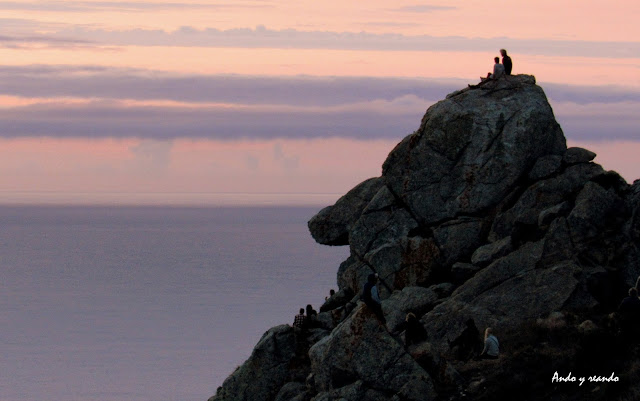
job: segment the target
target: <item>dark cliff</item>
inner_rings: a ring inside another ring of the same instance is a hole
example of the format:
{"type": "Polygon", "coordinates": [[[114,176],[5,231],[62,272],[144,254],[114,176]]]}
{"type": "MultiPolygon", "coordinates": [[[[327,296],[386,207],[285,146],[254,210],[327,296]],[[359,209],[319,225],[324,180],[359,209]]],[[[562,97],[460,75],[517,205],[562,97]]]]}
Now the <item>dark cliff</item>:
{"type": "Polygon", "coordinates": [[[326,245],[349,245],[351,256],[338,268],[339,293],[326,303],[315,328],[303,334],[281,325],[266,332],[247,362],[231,375],[210,401],[235,400],[270,401],[491,399],[632,399],[640,393],[634,386],[640,367],[633,362],[639,353],[635,343],[618,330],[619,319],[612,313],[640,273],[640,182],[629,185],[615,172],[607,171],[592,161],[596,154],[581,148],[566,148],[564,136],[543,91],[532,76],[519,75],[453,93],[428,109],[418,130],[401,141],[391,152],[382,167],[382,175],[362,183],[311,219],[308,226],[315,240],[326,245]],[[470,318],[480,330],[491,326],[502,342],[502,353],[498,361],[476,361],[448,343],[461,337],[470,318]],[[357,299],[359,292],[371,272],[379,273],[386,327],[357,299]],[[428,341],[405,348],[402,324],[408,312],[414,313],[428,333],[428,341]],[[555,371],[562,375],[620,375],[618,382],[588,384],[550,383],[555,371]]]}

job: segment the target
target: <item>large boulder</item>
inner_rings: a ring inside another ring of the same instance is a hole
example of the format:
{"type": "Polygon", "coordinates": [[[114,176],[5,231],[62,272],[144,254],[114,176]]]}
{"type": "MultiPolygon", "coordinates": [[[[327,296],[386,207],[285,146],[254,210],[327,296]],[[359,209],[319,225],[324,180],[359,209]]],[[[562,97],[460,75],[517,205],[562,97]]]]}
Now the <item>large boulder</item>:
{"type": "Polygon", "coordinates": [[[582,270],[573,262],[560,263],[554,266],[539,267],[538,262],[542,256],[544,247],[544,239],[538,242],[525,244],[519,249],[493,263],[476,274],[462,285],[447,299],[425,315],[422,320],[429,332],[430,339],[439,346],[443,351],[447,349],[447,340],[453,340],[460,336],[468,319],[473,319],[478,328],[493,327],[502,332],[514,330],[525,322],[539,317],[561,308],[569,301],[579,285],[578,277],[582,270]]]}
{"type": "Polygon", "coordinates": [[[216,395],[210,398],[209,401],[272,401],[280,391],[283,385],[297,376],[303,380],[309,370],[301,360],[305,357],[299,352],[299,341],[293,327],[286,325],[281,325],[268,330],[259,341],[248,360],[226,379],[216,395]]]}
{"type": "Polygon", "coordinates": [[[407,207],[420,223],[429,224],[455,218],[460,215],[472,215],[489,209],[499,203],[530,170],[539,157],[552,154],[562,155],[566,149],[565,138],[542,89],[536,85],[534,77],[521,75],[476,89],[463,90],[431,106],[423,118],[420,128],[413,134],[404,139],[390,154],[383,165],[383,178],[391,190],[407,207]]]}
{"type": "Polygon", "coordinates": [[[335,205],[327,207],[322,210],[311,219],[308,223],[309,230],[314,239],[319,243],[327,245],[348,245],[348,237],[350,229],[357,219],[362,211],[384,183],[378,178],[371,178],[358,185],[337,201],[335,205]]]}
{"type": "Polygon", "coordinates": [[[358,293],[366,281],[366,277],[373,272],[378,273],[381,279],[380,293],[384,298],[395,289],[410,285],[425,285],[437,270],[440,253],[432,238],[424,238],[418,230],[418,223],[408,211],[399,204],[393,195],[386,186],[381,188],[361,214],[350,233],[351,257],[338,271],[338,283],[341,289],[350,288],[354,293],[358,293]]]}
{"type": "MultiPolygon", "coordinates": [[[[428,401],[436,398],[436,394],[430,376],[405,350],[403,346],[388,333],[386,329],[365,305],[360,305],[350,317],[333,330],[331,334],[318,342],[309,351],[316,389],[321,393],[328,393],[345,388],[356,391],[351,386],[356,385],[360,394],[366,393],[366,389],[384,393],[389,400],[395,394],[403,400],[428,401]]],[[[369,399],[361,395],[347,400],[369,399]]]]}
{"type": "Polygon", "coordinates": [[[557,176],[536,182],[525,190],[512,207],[501,213],[494,219],[489,239],[493,241],[512,235],[517,223],[537,226],[541,213],[552,207],[573,199],[585,184],[593,178],[605,173],[601,166],[591,163],[572,165],[557,176]]]}
{"type": "Polygon", "coordinates": [[[382,304],[382,308],[387,322],[387,326],[391,332],[396,332],[406,318],[406,315],[410,312],[419,317],[435,306],[440,298],[434,287],[424,288],[426,287],[405,287],[400,291],[396,291],[387,299],[382,304]]]}
{"type": "Polygon", "coordinates": [[[452,220],[450,220],[440,225],[433,230],[435,240],[442,254],[441,256],[442,264],[447,267],[452,266],[455,262],[468,259],[477,247],[483,243],[486,236],[486,223],[484,219],[469,217],[463,217],[452,220]]]}
{"type": "Polygon", "coordinates": [[[613,189],[606,190],[596,183],[588,182],[584,186],[576,198],[575,205],[567,219],[571,233],[571,237],[574,243],[588,243],[594,238],[599,236],[614,217],[616,213],[624,212],[624,201],[617,195],[613,189]]]}

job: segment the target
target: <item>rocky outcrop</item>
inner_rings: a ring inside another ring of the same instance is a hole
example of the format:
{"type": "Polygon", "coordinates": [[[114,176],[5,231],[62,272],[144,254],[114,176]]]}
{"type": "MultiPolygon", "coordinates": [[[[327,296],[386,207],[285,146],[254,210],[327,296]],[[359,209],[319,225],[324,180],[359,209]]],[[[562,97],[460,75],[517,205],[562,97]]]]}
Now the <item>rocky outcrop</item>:
{"type": "MultiPolygon", "coordinates": [[[[455,92],[428,109],[417,131],[400,141],[384,162],[381,176],[367,180],[309,220],[309,228],[316,241],[330,245],[349,245],[350,257],[338,267],[339,295],[327,302],[319,319],[324,330],[295,335],[292,329],[276,328],[262,339],[250,359],[229,378],[212,400],[239,400],[262,389],[256,400],[419,400],[454,399],[465,392],[481,399],[500,399],[489,391],[502,383],[474,376],[485,366],[468,361],[452,351],[450,343],[462,338],[470,320],[481,330],[491,325],[501,338],[511,338],[512,345],[541,331],[564,330],[587,344],[613,327],[604,317],[614,310],[640,273],[640,180],[629,186],[620,176],[594,163],[595,153],[579,148],[566,148],[563,133],[543,92],[532,76],[518,75],[455,92]],[[370,273],[377,272],[386,327],[357,299],[362,287],[370,273]],[[404,347],[404,321],[408,312],[415,314],[427,331],[428,341],[417,346],[404,347]],[[567,316],[579,316],[574,323],[567,316]]],[[[580,349],[565,344],[548,353],[565,361],[573,360],[580,349]]],[[[507,350],[503,366],[519,366],[515,358],[524,358],[520,351],[507,350]]],[[[558,334],[546,334],[542,354],[550,347],[549,339],[564,338],[558,334]]],[[[548,396],[534,395],[520,396],[516,399],[544,399],[548,396]]],[[[541,369],[532,361],[532,373],[541,369]]]]}
{"type": "Polygon", "coordinates": [[[344,388],[357,384],[358,393],[365,394],[369,389],[382,396],[394,395],[403,400],[423,400],[425,396],[431,398],[436,395],[430,376],[405,350],[401,343],[391,336],[384,327],[367,308],[363,305],[358,308],[328,336],[314,345],[309,352],[316,389],[320,392],[316,399],[333,399],[335,392],[344,392],[344,388]]]}
{"type": "Polygon", "coordinates": [[[249,359],[227,378],[213,399],[218,400],[248,401],[273,400],[285,384],[291,382],[303,382],[310,371],[308,365],[306,353],[308,349],[296,334],[294,328],[287,325],[281,325],[273,328],[266,332],[255,347],[249,359]]]}
{"type": "Polygon", "coordinates": [[[314,239],[319,243],[327,245],[348,245],[349,241],[349,233],[360,214],[383,185],[382,180],[376,178],[372,178],[363,182],[354,188],[338,200],[334,206],[327,207],[322,210],[309,221],[310,230],[314,239]]]}

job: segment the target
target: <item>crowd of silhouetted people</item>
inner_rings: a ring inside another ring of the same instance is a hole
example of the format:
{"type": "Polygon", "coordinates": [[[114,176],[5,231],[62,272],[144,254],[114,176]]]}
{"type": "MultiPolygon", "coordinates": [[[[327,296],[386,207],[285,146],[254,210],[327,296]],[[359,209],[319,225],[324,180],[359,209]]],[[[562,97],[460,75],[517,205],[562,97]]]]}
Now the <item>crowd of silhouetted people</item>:
{"type": "MultiPolygon", "coordinates": [[[[486,327],[483,341],[480,337],[480,333],[473,319],[467,319],[465,328],[460,335],[452,341],[447,341],[455,359],[461,360],[478,359],[497,359],[499,355],[499,342],[491,327],[486,327]]],[[[368,274],[367,280],[362,289],[360,299],[373,314],[382,326],[387,330],[382,304],[378,288],[379,277],[377,273],[368,274]]],[[[400,334],[404,332],[404,340],[407,347],[424,342],[428,339],[428,333],[414,313],[408,312],[404,322],[398,326],[393,334],[400,334]]],[[[320,327],[318,320],[318,314],[310,304],[305,308],[300,308],[299,313],[294,319],[293,327],[303,333],[314,327],[320,327]]],[[[329,297],[325,297],[325,303],[335,296],[335,291],[331,289],[329,297]]],[[[638,310],[640,313],[640,300],[635,292],[638,310]]]]}

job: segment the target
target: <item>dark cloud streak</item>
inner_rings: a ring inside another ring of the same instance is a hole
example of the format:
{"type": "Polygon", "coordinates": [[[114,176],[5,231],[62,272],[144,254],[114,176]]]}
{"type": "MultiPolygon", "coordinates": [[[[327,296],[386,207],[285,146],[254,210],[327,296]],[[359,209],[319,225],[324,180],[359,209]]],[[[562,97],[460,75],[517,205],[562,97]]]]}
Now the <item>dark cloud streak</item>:
{"type": "Polygon", "coordinates": [[[429,13],[437,11],[446,11],[458,9],[456,7],[448,6],[431,5],[423,4],[418,5],[406,6],[391,10],[393,11],[414,13],[429,13]]]}
{"type": "MultiPolygon", "coordinates": [[[[428,101],[436,101],[467,84],[466,80],[452,80],[413,78],[276,76],[218,75],[174,75],[156,71],[90,66],[60,66],[35,65],[31,66],[0,66],[0,94],[22,97],[50,98],[65,97],[147,100],[164,100],[200,103],[212,102],[254,105],[261,104],[308,106],[330,106],[370,101],[380,99],[390,101],[409,94],[428,101]]],[[[546,93],[553,101],[581,104],[629,102],[640,102],[640,89],[631,87],[597,86],[578,86],[541,83],[546,93]]]]}
{"type": "Polygon", "coordinates": [[[49,49],[54,48],[74,49],[81,48],[92,48],[90,49],[104,48],[104,46],[92,44],[92,43],[84,40],[78,39],[58,37],[52,37],[39,35],[27,36],[16,36],[0,35],[0,48],[15,48],[24,49],[45,48],[49,49]]]}
{"type": "Polygon", "coordinates": [[[228,140],[241,139],[251,139],[341,137],[364,139],[401,138],[415,129],[420,115],[397,116],[393,118],[376,112],[288,112],[217,109],[213,108],[201,109],[158,107],[126,107],[95,105],[84,106],[64,107],[30,106],[0,112],[0,119],[3,129],[0,135],[4,137],[134,137],[156,139],[169,139],[181,137],[228,140]]]}
{"type": "MultiPolygon", "coordinates": [[[[84,105],[34,105],[0,110],[0,137],[84,137],[93,138],[116,137],[133,137],[153,139],[200,138],[221,140],[290,138],[299,139],[342,137],[362,140],[383,139],[398,140],[417,129],[424,111],[411,111],[387,114],[374,109],[366,110],[263,110],[252,108],[231,109],[224,107],[206,107],[202,108],[151,106],[136,106],[97,102],[84,105]]],[[[604,114],[592,113],[555,113],[568,139],[597,141],[618,140],[638,141],[639,137],[640,115],[608,116],[605,110],[604,114]]]]}
{"type": "Polygon", "coordinates": [[[287,104],[301,106],[327,106],[369,101],[377,99],[390,100],[409,95],[429,100],[438,100],[459,87],[464,81],[454,83],[423,79],[348,77],[303,77],[219,75],[172,75],[149,71],[122,69],[107,69],[100,67],[71,67],[32,66],[28,67],[0,67],[0,93],[13,96],[50,98],[65,97],[127,99],[146,100],[167,100],[183,102],[215,102],[245,104],[287,104]]]}

